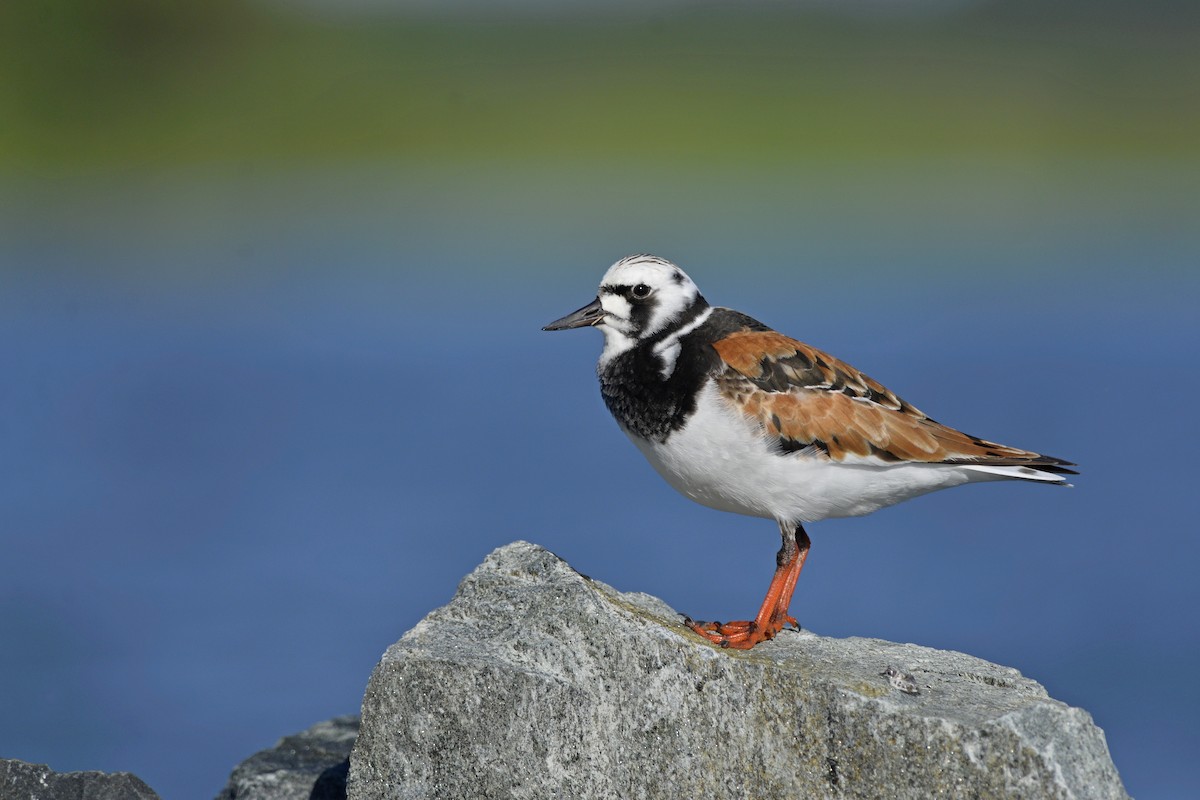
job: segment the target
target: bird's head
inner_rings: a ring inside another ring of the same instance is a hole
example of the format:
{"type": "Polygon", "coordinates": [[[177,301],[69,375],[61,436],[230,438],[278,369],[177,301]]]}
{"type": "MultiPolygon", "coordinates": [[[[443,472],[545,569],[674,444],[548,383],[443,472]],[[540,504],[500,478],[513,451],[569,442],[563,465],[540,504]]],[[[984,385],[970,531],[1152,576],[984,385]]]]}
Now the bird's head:
{"type": "Polygon", "coordinates": [[[545,326],[543,330],[552,331],[591,326],[600,328],[607,338],[603,361],[667,330],[688,311],[699,305],[707,305],[694,282],[677,266],[668,260],[646,254],[636,254],[624,258],[614,264],[603,277],[595,301],[545,326]]]}

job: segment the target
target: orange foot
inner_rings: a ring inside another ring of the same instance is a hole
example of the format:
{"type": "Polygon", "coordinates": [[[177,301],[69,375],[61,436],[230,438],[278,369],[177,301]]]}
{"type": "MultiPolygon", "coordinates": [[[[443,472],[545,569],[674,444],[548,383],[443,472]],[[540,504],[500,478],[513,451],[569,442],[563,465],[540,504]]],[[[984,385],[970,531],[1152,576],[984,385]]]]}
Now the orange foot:
{"type": "Polygon", "coordinates": [[[787,612],[792,595],[810,547],[809,537],[800,525],[793,526],[781,524],[783,544],[777,556],[777,567],[762,606],[754,620],[723,623],[711,622],[698,622],[686,617],[685,626],[720,647],[749,650],[759,643],[772,639],[789,623],[799,629],[798,621],[787,612]]]}
{"type": "Polygon", "coordinates": [[[685,626],[718,646],[736,649],[749,649],[762,642],[774,638],[785,626],[791,624],[797,631],[801,628],[795,618],[786,614],[782,619],[769,620],[766,626],[760,626],[756,620],[746,621],[734,621],[725,623],[713,622],[701,622],[685,618],[685,626]]]}

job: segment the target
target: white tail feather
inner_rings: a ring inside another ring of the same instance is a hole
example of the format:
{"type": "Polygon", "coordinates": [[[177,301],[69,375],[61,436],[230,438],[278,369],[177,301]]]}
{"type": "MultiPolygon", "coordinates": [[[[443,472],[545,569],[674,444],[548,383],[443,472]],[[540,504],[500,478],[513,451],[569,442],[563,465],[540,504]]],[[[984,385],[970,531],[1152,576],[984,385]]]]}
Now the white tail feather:
{"type": "Polygon", "coordinates": [[[996,478],[990,479],[1016,479],[1052,483],[1062,485],[1071,486],[1063,475],[1053,473],[1026,466],[996,466],[971,464],[962,466],[966,469],[975,472],[985,473],[996,478]]]}

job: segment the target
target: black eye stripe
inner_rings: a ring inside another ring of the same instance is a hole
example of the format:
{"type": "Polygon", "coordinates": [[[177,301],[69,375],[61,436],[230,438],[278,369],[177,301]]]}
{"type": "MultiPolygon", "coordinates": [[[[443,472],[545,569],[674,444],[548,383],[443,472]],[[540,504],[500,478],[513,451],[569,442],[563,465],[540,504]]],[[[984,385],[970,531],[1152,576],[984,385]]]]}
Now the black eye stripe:
{"type": "Polygon", "coordinates": [[[631,304],[630,321],[634,329],[635,334],[640,338],[643,332],[647,330],[652,316],[658,305],[657,301],[643,298],[635,302],[631,296],[631,304]]]}

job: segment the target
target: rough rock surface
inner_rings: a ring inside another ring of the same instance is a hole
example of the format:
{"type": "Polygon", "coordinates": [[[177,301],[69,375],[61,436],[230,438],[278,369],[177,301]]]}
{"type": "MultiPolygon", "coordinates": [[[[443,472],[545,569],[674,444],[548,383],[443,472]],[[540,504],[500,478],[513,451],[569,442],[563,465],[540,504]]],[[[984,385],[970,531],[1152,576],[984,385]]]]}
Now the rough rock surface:
{"type": "Polygon", "coordinates": [[[0,797],[4,800],[159,800],[159,796],[141,779],[130,773],[107,773],[95,771],[68,772],[62,773],[53,771],[46,765],[14,760],[0,759],[0,797]]]}
{"type": "Polygon", "coordinates": [[[1010,669],[962,654],[868,639],[836,639],[789,631],[747,653],[717,649],[681,628],[678,615],[655,597],[620,592],[581,575],[543,548],[519,541],[494,552],[462,582],[452,602],[430,614],[388,650],[373,673],[364,699],[362,725],[351,760],[348,793],[351,800],[438,798],[901,798],[1127,798],[1101,732],[1086,712],[1049,698],[1042,686],[1010,669]],[[889,666],[914,677],[919,693],[902,683],[880,674],[889,666]]]}
{"type": "Polygon", "coordinates": [[[349,715],[319,723],[297,734],[284,737],[271,749],[260,751],[237,766],[217,800],[341,800],[346,797],[346,778],[349,766],[348,759],[359,728],[359,716],[349,715]]]}

